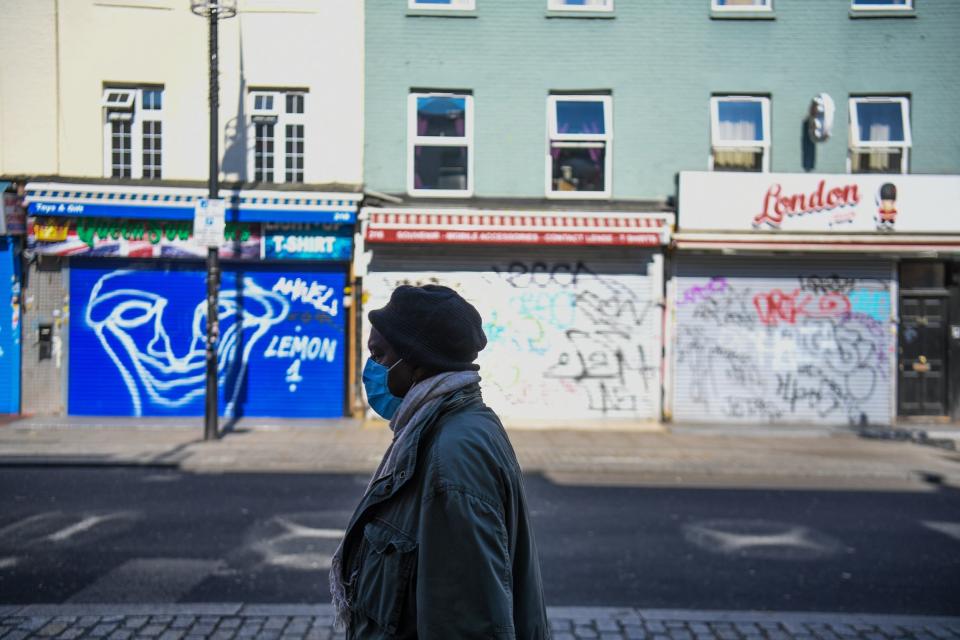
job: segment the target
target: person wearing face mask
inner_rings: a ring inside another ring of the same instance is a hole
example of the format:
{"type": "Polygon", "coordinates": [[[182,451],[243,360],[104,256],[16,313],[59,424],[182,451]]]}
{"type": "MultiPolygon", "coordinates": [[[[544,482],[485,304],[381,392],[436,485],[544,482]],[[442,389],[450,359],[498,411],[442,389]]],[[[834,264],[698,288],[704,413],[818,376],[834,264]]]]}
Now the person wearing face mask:
{"type": "Polygon", "coordinates": [[[436,285],[402,286],[396,289],[385,307],[370,312],[369,358],[363,370],[363,382],[371,409],[389,421],[394,437],[354,513],[331,563],[330,588],[338,619],[350,639],[383,638],[455,639],[506,638],[538,639],[550,637],[543,597],[539,561],[518,462],[498,416],[482,402],[476,359],[487,343],[479,312],[451,288],[436,285]]]}

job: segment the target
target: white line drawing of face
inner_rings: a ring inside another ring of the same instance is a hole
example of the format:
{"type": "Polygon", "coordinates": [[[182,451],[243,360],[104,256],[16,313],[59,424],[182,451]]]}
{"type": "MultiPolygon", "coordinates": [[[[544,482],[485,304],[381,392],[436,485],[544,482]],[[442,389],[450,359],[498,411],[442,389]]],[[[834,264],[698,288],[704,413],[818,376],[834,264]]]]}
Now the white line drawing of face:
{"type": "MultiPolygon", "coordinates": [[[[118,270],[101,277],[91,291],[85,314],[85,324],[94,331],[104,349],[117,368],[130,395],[134,416],[142,416],[144,400],[162,408],[173,409],[184,406],[205,393],[206,300],[202,299],[193,310],[188,347],[178,355],[171,341],[164,313],[169,303],[169,298],[132,286],[128,287],[123,282],[138,271],[118,270]]],[[[236,290],[221,290],[219,298],[220,339],[217,346],[218,363],[217,370],[218,385],[223,386],[236,363],[238,343],[243,345],[241,358],[232,389],[224,389],[225,399],[224,416],[233,417],[252,348],[273,326],[285,320],[291,306],[284,297],[261,287],[249,276],[244,276],[242,292],[243,309],[238,308],[236,290]]]]}

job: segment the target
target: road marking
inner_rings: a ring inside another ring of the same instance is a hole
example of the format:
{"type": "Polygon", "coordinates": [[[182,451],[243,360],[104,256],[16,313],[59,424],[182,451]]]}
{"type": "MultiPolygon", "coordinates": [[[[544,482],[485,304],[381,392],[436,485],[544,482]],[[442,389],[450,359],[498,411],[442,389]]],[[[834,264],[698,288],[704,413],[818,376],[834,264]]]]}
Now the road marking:
{"type": "Polygon", "coordinates": [[[119,566],[71,596],[67,603],[175,603],[202,581],[222,567],[222,561],[185,558],[136,558],[119,566]]]}
{"type": "Polygon", "coordinates": [[[7,557],[0,557],[0,569],[6,569],[11,568],[17,565],[19,561],[17,557],[11,556],[7,557]]]}
{"type": "Polygon", "coordinates": [[[838,542],[815,530],[800,525],[759,520],[715,520],[688,524],[683,527],[687,541],[705,550],[726,555],[739,555],[776,558],[799,557],[824,557],[836,553],[840,547],[838,542]]]}
{"type": "Polygon", "coordinates": [[[56,542],[64,541],[75,535],[88,530],[94,527],[98,524],[109,519],[113,516],[90,516],[72,525],[51,534],[47,536],[47,539],[56,542]]]}
{"type": "Polygon", "coordinates": [[[249,547],[260,556],[265,564],[290,569],[312,571],[330,569],[332,556],[340,540],[344,534],[344,530],[311,525],[318,518],[316,513],[301,513],[276,516],[267,523],[263,531],[249,547]]]}
{"type": "Polygon", "coordinates": [[[923,526],[948,536],[956,540],[960,541],[960,522],[927,521],[922,521],[923,526]]]}

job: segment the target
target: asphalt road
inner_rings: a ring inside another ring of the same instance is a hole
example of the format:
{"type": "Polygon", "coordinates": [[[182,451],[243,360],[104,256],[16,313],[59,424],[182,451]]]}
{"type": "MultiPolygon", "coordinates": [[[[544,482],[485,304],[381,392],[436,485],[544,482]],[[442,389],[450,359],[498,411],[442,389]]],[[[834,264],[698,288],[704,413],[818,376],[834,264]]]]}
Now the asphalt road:
{"type": "MultiPolygon", "coordinates": [[[[698,609],[837,611],[960,615],[960,492],[947,486],[905,491],[660,488],[552,482],[534,474],[526,480],[541,552],[548,604],[698,609]]],[[[340,533],[367,481],[363,476],[344,475],[270,474],[195,475],[172,469],[35,467],[0,468],[0,603],[234,602],[301,603],[328,601],[326,566],[340,533]]]]}

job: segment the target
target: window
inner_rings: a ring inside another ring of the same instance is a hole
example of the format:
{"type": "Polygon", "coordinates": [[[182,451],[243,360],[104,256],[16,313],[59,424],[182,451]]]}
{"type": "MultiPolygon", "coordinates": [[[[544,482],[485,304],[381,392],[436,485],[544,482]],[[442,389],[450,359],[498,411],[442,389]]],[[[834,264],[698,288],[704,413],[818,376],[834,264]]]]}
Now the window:
{"type": "Polygon", "coordinates": [[[256,182],[303,183],[305,179],[305,117],[306,95],[304,91],[273,90],[269,91],[257,90],[250,93],[252,138],[254,143],[250,160],[250,174],[256,182]]]}
{"type": "Polygon", "coordinates": [[[712,151],[710,159],[710,169],[720,171],[741,171],[754,172],[769,171],[770,141],[770,118],[769,113],[770,99],[765,97],[724,96],[711,98],[711,109],[712,151]]]}
{"type": "Polygon", "coordinates": [[[475,10],[475,0],[408,0],[408,9],[449,10],[475,10]]]}
{"type": "Polygon", "coordinates": [[[414,93],[409,96],[408,113],[408,190],[411,194],[420,195],[470,197],[473,192],[473,96],[464,94],[440,93],[414,93]]]}
{"type": "Polygon", "coordinates": [[[613,11],[613,0],[548,0],[548,10],[567,11],[613,11]]]}
{"type": "Polygon", "coordinates": [[[548,101],[547,197],[568,198],[596,198],[609,197],[611,193],[612,131],[612,97],[607,95],[551,95],[548,101]]]}
{"type": "Polygon", "coordinates": [[[908,157],[911,140],[909,112],[909,99],[901,97],[862,97],[849,100],[850,124],[850,171],[854,173],[906,173],[908,169],[908,157]]]}
{"type": "Polygon", "coordinates": [[[163,175],[162,166],[163,89],[155,87],[133,88],[106,87],[103,92],[102,103],[105,112],[104,129],[104,174],[111,177],[160,179],[163,175]]]}
{"type": "Polygon", "coordinates": [[[712,9],[716,11],[733,11],[744,10],[748,11],[767,10],[772,10],[772,0],[712,0],[712,9]]]}
{"type": "Polygon", "coordinates": [[[852,0],[852,9],[859,10],[909,10],[913,8],[913,0],[852,0]]]}

